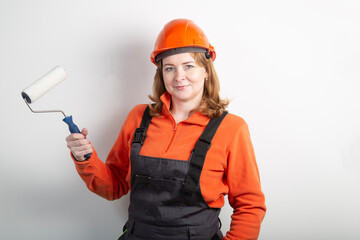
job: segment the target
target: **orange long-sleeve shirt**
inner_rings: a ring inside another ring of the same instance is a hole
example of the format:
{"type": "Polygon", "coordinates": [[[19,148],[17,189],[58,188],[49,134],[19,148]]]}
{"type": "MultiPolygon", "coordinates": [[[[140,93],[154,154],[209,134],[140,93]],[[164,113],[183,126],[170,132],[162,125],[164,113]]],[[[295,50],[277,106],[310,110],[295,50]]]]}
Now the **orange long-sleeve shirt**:
{"type": "MultiPolygon", "coordinates": [[[[247,125],[243,119],[232,114],[228,114],[219,127],[212,141],[212,145],[207,154],[200,179],[200,184],[202,195],[210,207],[219,208],[224,205],[224,196],[228,195],[229,203],[234,209],[230,230],[223,239],[227,240],[244,239],[257,239],[261,223],[266,211],[264,196],[261,189],[258,169],[247,125]]],[[[88,160],[83,162],[74,161],[79,174],[91,191],[109,200],[117,199],[129,192],[131,186],[130,181],[131,172],[130,159],[131,145],[135,129],[139,127],[146,104],[135,106],[129,114],[122,127],[119,135],[104,164],[94,152],[88,160]]],[[[164,102],[162,116],[153,118],[147,132],[146,139],[139,155],[171,159],[175,159],[187,161],[197,141],[210,119],[201,113],[194,113],[188,119],[177,124],[169,111],[171,96],[166,93],[160,98],[164,102]]]]}

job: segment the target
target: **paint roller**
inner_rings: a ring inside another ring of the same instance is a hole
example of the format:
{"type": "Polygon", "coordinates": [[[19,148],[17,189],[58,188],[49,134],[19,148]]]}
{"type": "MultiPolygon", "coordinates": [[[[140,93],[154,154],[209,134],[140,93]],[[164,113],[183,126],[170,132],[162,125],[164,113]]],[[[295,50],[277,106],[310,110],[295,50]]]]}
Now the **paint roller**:
{"type": "MultiPolygon", "coordinates": [[[[31,108],[30,105],[65,79],[67,75],[65,69],[60,66],[56,66],[46,74],[35,82],[23,90],[21,94],[25,102],[29,108],[33,113],[52,113],[56,112],[63,113],[64,117],[63,121],[67,124],[71,133],[80,133],[80,131],[76,124],[73,123],[72,116],[66,116],[62,110],[46,110],[36,111],[31,108]]],[[[91,157],[91,153],[84,155],[85,158],[91,157]]]]}

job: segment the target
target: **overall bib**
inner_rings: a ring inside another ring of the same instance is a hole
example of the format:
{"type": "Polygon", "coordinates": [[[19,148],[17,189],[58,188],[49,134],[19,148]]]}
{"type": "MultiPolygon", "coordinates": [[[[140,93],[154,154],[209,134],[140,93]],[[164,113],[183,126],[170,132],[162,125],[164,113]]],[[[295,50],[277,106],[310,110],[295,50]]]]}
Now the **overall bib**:
{"type": "Polygon", "coordinates": [[[147,107],[144,113],[140,127],[136,129],[133,140],[130,158],[131,162],[131,187],[129,213],[129,218],[124,228],[124,233],[118,238],[120,240],[202,240],[221,239],[223,236],[220,230],[218,217],[220,212],[220,208],[210,208],[203,198],[201,193],[199,181],[206,154],[211,145],[211,141],[217,129],[227,112],[220,117],[211,119],[209,123],[199,139],[188,161],[150,157],[139,155],[142,146],[145,139],[147,129],[151,120],[149,113],[149,108],[147,107]]]}

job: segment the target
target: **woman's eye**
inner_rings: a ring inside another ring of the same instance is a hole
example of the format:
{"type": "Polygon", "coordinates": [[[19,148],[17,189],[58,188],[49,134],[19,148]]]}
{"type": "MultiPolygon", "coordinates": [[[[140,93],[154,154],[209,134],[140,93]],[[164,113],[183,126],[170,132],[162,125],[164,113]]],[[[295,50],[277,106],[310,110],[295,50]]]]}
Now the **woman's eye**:
{"type": "Polygon", "coordinates": [[[167,72],[173,71],[175,69],[172,67],[166,67],[165,70],[167,72]]]}
{"type": "Polygon", "coordinates": [[[192,65],[186,65],[185,68],[188,69],[195,67],[192,65]]]}

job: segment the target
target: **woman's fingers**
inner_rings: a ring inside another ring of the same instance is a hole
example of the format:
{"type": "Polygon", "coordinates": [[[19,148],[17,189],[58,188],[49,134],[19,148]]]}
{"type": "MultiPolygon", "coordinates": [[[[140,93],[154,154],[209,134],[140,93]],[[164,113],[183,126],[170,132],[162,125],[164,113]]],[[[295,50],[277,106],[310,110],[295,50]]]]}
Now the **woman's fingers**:
{"type": "Polygon", "coordinates": [[[81,133],[75,133],[71,134],[66,138],[67,146],[70,150],[75,158],[80,161],[81,161],[85,160],[84,155],[94,152],[92,146],[89,141],[86,137],[88,133],[88,131],[85,127],[84,129],[82,129],[81,133]]]}
{"type": "Polygon", "coordinates": [[[85,128],[83,128],[81,132],[82,135],[85,136],[85,139],[88,134],[88,130],[85,128]]]}
{"type": "Polygon", "coordinates": [[[71,150],[72,153],[76,159],[80,161],[84,161],[85,159],[85,157],[84,156],[88,154],[93,152],[93,150],[90,144],[86,145],[84,145],[77,147],[73,147],[71,150]]]}

